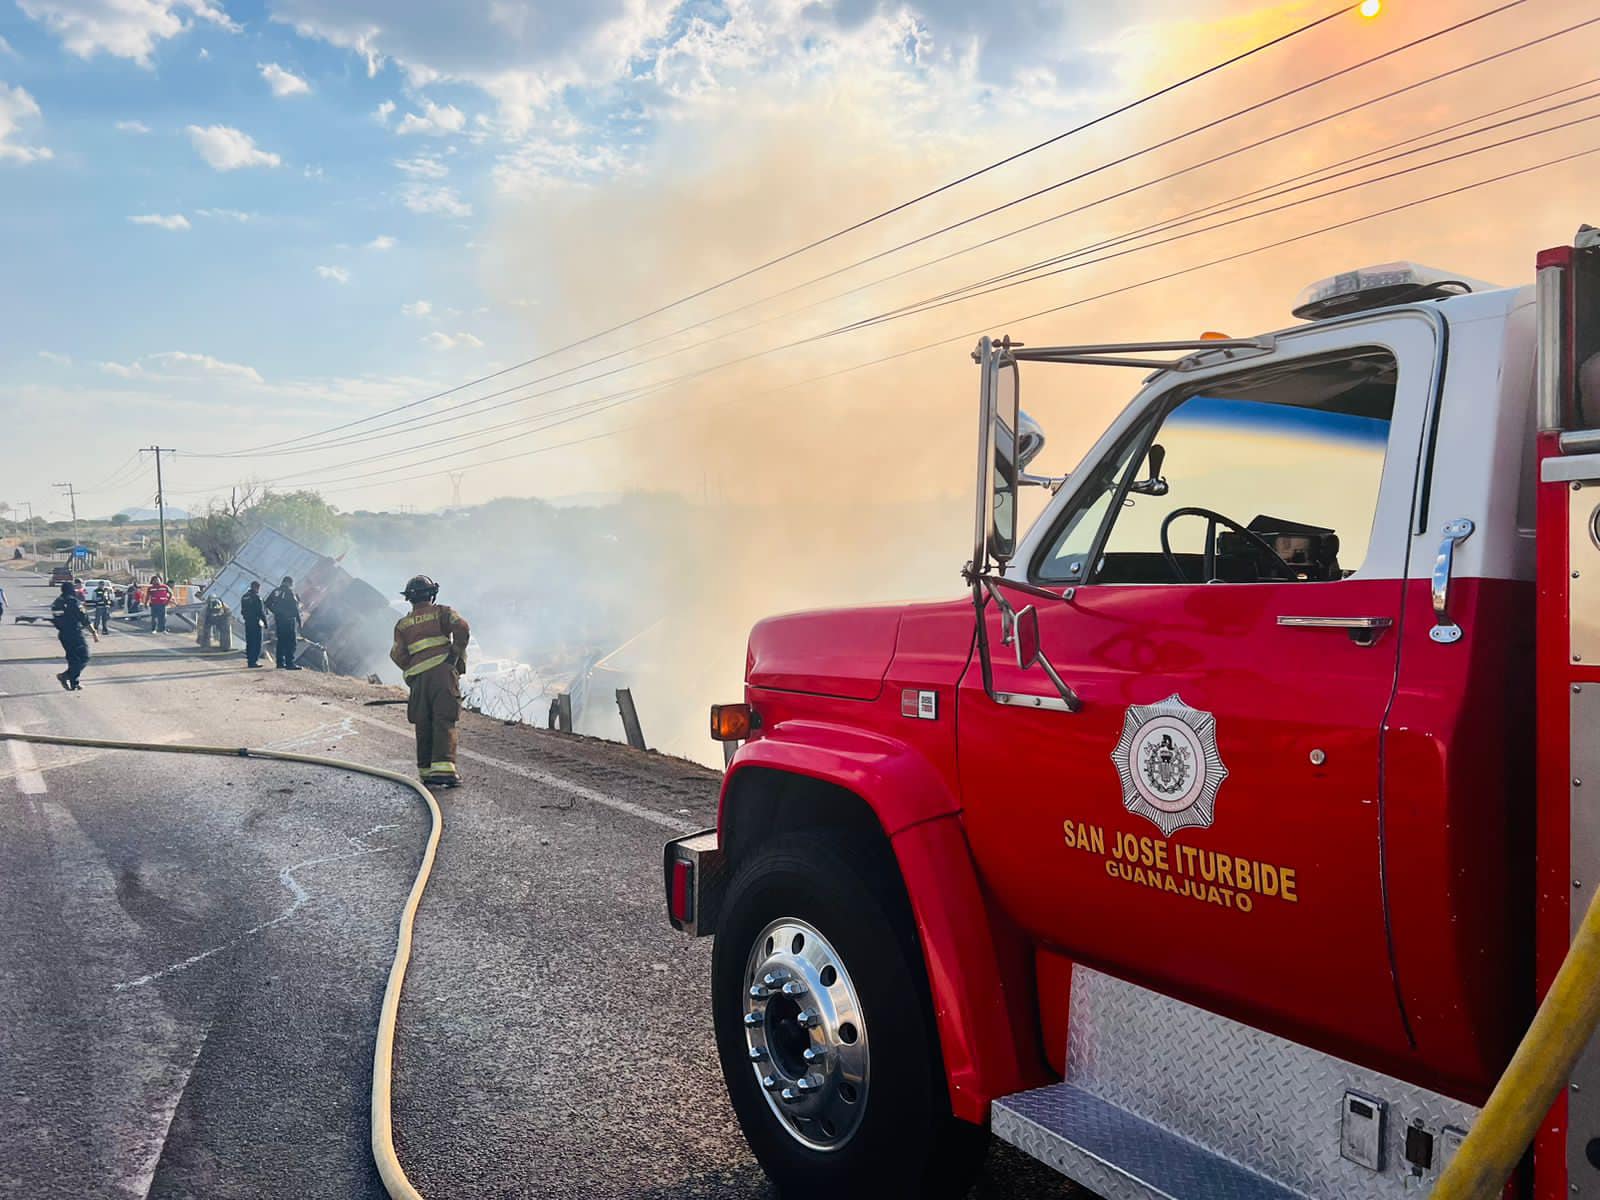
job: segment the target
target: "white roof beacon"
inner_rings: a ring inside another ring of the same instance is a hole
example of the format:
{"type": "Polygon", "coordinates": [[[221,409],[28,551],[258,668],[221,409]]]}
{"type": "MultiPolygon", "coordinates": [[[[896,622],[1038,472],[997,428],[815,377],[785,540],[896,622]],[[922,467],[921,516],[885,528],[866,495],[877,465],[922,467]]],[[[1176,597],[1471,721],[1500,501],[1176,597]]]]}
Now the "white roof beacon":
{"type": "Polygon", "coordinates": [[[1391,305],[1460,295],[1483,290],[1491,290],[1496,286],[1452,272],[1408,262],[1394,262],[1361,268],[1316,281],[1301,290],[1292,309],[1292,315],[1303,320],[1317,320],[1391,305]]]}

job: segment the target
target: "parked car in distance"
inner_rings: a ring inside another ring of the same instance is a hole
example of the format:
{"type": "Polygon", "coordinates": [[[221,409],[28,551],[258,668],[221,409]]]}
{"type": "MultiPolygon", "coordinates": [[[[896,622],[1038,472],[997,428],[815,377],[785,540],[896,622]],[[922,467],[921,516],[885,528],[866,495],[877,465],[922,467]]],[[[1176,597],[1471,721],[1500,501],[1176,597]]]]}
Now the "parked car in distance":
{"type": "Polygon", "coordinates": [[[73,582],[74,576],[71,567],[63,564],[53,568],[50,577],[50,584],[55,585],[73,582]]]}

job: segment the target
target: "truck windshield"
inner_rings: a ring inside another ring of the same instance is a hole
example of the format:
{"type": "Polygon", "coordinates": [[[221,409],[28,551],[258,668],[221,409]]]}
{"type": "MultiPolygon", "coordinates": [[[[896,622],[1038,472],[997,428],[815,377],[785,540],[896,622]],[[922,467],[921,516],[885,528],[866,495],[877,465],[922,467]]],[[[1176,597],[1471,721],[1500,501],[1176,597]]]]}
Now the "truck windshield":
{"type": "Polygon", "coordinates": [[[1328,581],[1353,575],[1365,557],[1376,507],[1395,395],[1396,364],[1388,352],[1370,351],[1347,357],[1282,366],[1176,391],[1151,403],[1147,416],[1091,474],[1073,496],[1036,573],[1042,581],[1145,583],[1328,581]]]}

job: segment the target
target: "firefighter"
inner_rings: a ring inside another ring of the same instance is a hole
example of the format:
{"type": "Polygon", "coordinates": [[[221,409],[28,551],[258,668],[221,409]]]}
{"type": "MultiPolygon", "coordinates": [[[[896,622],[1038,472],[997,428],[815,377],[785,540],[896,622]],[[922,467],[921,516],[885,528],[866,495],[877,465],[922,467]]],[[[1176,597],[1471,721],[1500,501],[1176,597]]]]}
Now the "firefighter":
{"type": "Polygon", "coordinates": [[[93,599],[94,613],[94,624],[97,632],[104,633],[109,632],[109,622],[113,599],[111,588],[109,584],[103,583],[98,585],[93,599]]]}
{"type": "Polygon", "coordinates": [[[439,584],[424,574],[409,579],[401,595],[412,604],[412,612],[396,623],[390,657],[402,671],[410,691],[407,714],[416,731],[417,764],[422,781],[430,786],[457,787],[463,782],[455,764],[460,703],[459,677],[466,669],[465,653],[471,635],[468,623],[450,607],[435,603],[439,584]]]}
{"type": "Polygon", "coordinates": [[[259,668],[263,633],[266,618],[262,599],[260,595],[260,581],[252,581],[247,591],[241,598],[240,613],[245,626],[247,666],[251,668],[259,668]]]}
{"type": "Polygon", "coordinates": [[[293,577],[285,576],[279,586],[270,593],[264,607],[273,614],[276,657],[277,668],[288,670],[302,670],[294,661],[301,615],[300,600],[293,588],[293,577]]]}
{"type": "Polygon", "coordinates": [[[88,615],[84,612],[75,585],[69,582],[62,582],[60,595],[52,603],[52,620],[66,656],[67,668],[56,676],[63,689],[70,691],[81,690],[79,676],[91,657],[84,635],[86,628],[96,642],[100,639],[88,615]]]}

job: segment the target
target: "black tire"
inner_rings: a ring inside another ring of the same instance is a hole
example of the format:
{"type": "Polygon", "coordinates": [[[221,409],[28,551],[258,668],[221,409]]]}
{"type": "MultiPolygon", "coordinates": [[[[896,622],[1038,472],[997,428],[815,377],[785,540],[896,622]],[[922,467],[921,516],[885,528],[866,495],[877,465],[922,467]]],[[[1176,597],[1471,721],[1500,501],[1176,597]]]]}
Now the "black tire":
{"type": "Polygon", "coordinates": [[[987,1130],[952,1117],[920,944],[892,859],[842,835],[810,832],[782,835],[749,856],[737,870],[725,898],[713,953],[713,1010],[720,1060],[731,1101],[752,1151],[783,1196],[848,1200],[897,1196],[951,1198],[967,1195],[989,1144],[987,1130]],[[855,986],[870,1043],[870,1081],[858,1127],[842,1146],[821,1151],[804,1144],[773,1112],[752,1065],[743,1020],[750,954],[757,938],[773,921],[790,918],[808,922],[832,944],[855,986]]]}

